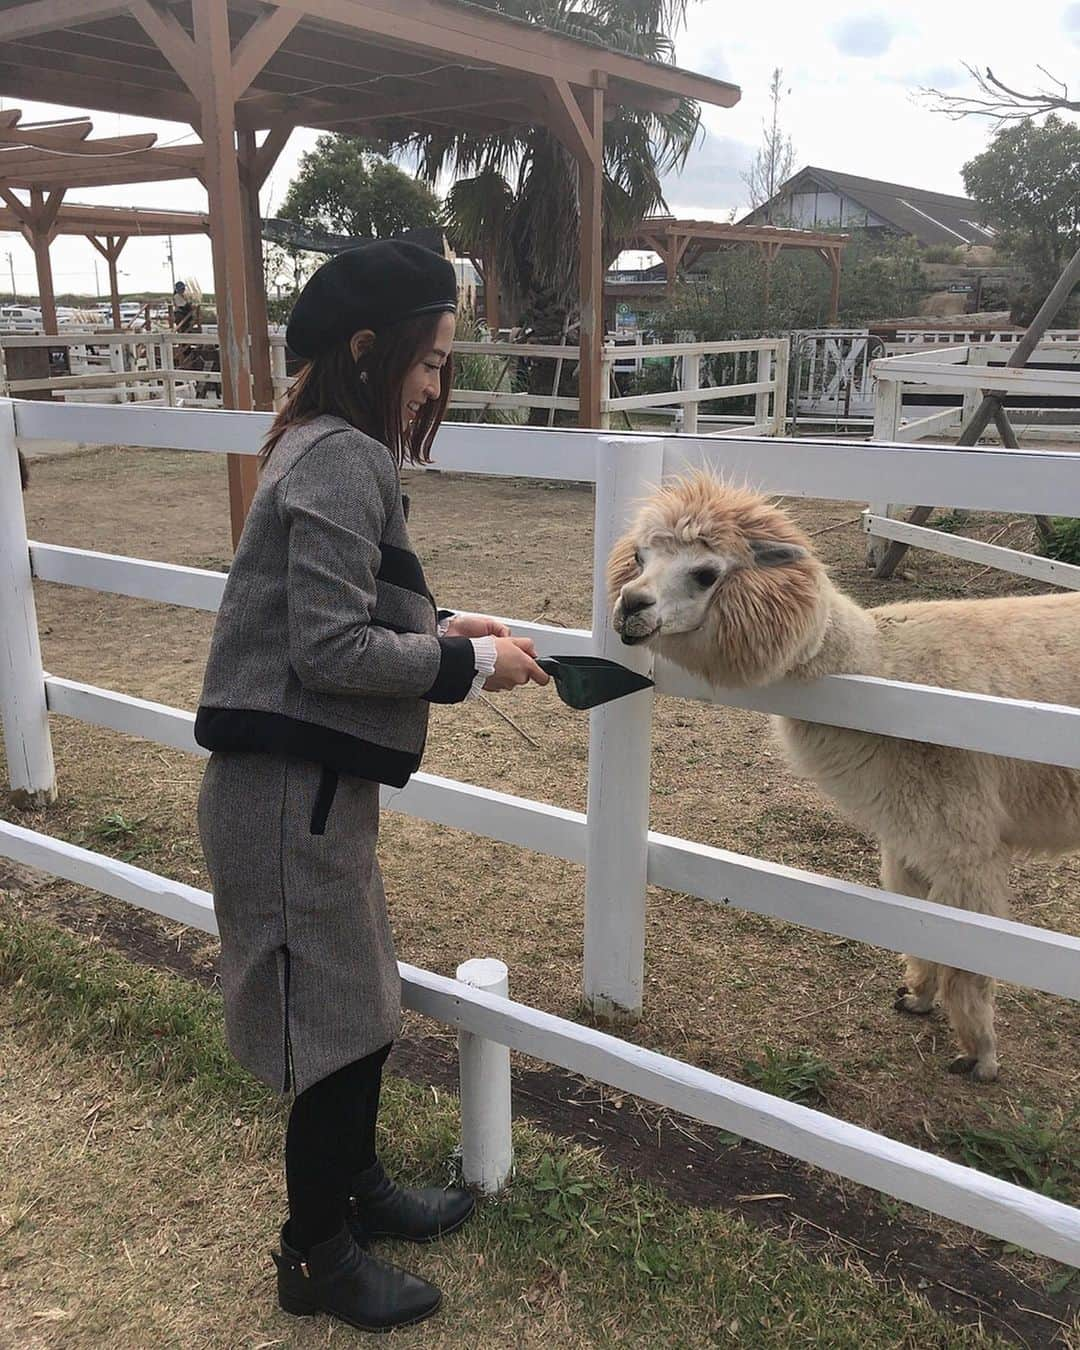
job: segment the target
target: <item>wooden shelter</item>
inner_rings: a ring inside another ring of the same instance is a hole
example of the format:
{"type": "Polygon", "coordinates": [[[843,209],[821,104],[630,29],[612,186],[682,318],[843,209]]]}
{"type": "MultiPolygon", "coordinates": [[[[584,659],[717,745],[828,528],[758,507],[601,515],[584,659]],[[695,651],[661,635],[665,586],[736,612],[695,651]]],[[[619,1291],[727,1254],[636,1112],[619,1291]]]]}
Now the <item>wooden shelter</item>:
{"type": "MultiPolygon", "coordinates": [[[[662,113],[684,98],[728,107],[738,101],[739,89],[733,85],[575,39],[456,0],[0,0],[0,94],[191,123],[201,135],[197,171],[208,193],[225,406],[269,406],[272,396],[261,268],[258,192],[294,126],[385,136],[458,128],[495,132],[525,125],[546,124],[566,146],[579,166],[581,217],[581,415],[584,425],[600,425],[603,272],[600,229],[605,111],[618,105],[662,113]]],[[[230,461],[234,532],[238,532],[255,480],[250,456],[230,461]]],[[[51,210],[39,187],[33,206],[40,228],[51,210]]]]}
{"type": "Polygon", "coordinates": [[[664,263],[666,288],[670,291],[674,285],[680,268],[687,269],[705,254],[737,245],[750,245],[758,248],[763,256],[766,268],[766,301],[772,266],[781,249],[811,249],[827,264],[831,273],[829,323],[837,322],[842,252],[849,240],[848,234],[761,225],[677,219],[673,217],[654,217],[643,220],[637,232],[626,241],[626,247],[647,249],[659,254],[664,263]]]}
{"type": "MultiPolygon", "coordinates": [[[[58,235],[83,235],[105,257],[108,267],[113,327],[122,328],[117,265],[121,251],[130,238],[141,237],[209,233],[210,223],[206,214],[131,207],[119,207],[72,203],[62,203],[56,213],[43,251],[34,250],[38,266],[39,294],[52,296],[53,289],[48,243],[58,235]],[[42,268],[46,271],[43,285],[42,268]]],[[[20,232],[32,243],[31,231],[23,214],[6,207],[0,209],[0,232],[20,232]]],[[[46,332],[57,332],[55,307],[54,303],[47,317],[43,308],[43,326],[46,332]]]]}

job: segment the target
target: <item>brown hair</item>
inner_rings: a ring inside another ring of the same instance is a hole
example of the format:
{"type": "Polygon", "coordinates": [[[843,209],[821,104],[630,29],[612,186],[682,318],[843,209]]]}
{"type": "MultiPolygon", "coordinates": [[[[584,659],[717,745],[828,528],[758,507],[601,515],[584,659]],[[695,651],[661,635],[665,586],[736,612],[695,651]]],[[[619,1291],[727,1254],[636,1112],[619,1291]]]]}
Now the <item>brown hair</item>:
{"type": "Polygon", "coordinates": [[[430,463],[430,446],[443,418],[453,381],[452,357],[448,355],[442,370],[440,398],[425,404],[407,429],[402,420],[402,388],[407,374],[433,347],[442,313],[408,318],[377,333],[371,349],[355,360],[347,340],[314,357],[301,369],[272,425],[258,459],[263,467],[287,428],[326,413],[337,416],[386,445],[397,462],[430,463]]]}

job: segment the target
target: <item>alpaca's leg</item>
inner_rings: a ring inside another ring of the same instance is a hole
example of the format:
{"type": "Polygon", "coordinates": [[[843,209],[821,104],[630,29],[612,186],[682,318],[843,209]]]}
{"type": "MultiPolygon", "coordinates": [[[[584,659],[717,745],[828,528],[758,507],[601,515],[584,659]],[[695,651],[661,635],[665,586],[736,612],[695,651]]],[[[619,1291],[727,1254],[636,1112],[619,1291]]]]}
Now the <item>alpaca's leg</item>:
{"type": "MultiPolygon", "coordinates": [[[[993,1006],[995,982],[989,977],[945,967],[942,982],[942,1000],[963,1052],[950,1068],[954,1072],[969,1072],[976,1081],[991,1082],[999,1075],[993,1006]]],[[[1008,917],[1010,896],[1007,876],[1008,858],[1000,855],[963,866],[943,868],[936,876],[929,893],[930,900],[1000,917],[1008,917]]]]}
{"type": "Polygon", "coordinates": [[[946,967],[942,984],[942,997],[962,1053],[950,1066],[950,1073],[969,1073],[976,1081],[993,1082],[998,1076],[997,1048],[994,1027],[994,979],[988,977],[946,967]]]}
{"type": "MultiPolygon", "coordinates": [[[[930,1013],[937,997],[942,967],[936,963],[905,955],[905,983],[898,989],[894,1006],[896,1010],[911,1014],[922,1015],[930,1013]]],[[[925,900],[929,889],[927,881],[903,862],[896,854],[883,845],[881,856],[881,882],[883,889],[925,900]]]]}

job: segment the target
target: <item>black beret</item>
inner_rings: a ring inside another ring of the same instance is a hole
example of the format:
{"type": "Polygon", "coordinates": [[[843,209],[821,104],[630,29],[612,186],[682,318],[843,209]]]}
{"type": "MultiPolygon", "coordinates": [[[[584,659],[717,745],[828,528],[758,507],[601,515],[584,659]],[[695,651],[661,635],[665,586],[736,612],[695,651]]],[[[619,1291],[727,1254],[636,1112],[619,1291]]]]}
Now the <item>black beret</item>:
{"type": "Polygon", "coordinates": [[[287,347],[305,360],[348,340],[357,331],[369,329],[375,332],[405,319],[424,314],[457,311],[457,276],[449,260],[418,244],[397,240],[377,240],[339,253],[321,266],[306,283],[291,313],[286,333],[287,347]]]}

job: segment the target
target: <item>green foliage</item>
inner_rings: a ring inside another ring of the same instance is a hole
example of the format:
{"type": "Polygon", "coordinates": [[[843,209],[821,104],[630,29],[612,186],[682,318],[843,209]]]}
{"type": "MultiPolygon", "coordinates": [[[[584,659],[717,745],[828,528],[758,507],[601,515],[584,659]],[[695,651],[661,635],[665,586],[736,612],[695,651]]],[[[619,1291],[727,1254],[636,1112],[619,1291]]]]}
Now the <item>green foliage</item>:
{"type": "MultiPolygon", "coordinates": [[[[544,336],[559,335],[564,315],[575,306],[578,287],[579,204],[577,168],[570,154],[547,128],[527,126],[490,134],[450,128],[410,138],[406,143],[418,153],[421,172],[430,183],[449,172],[458,180],[448,206],[447,227],[463,248],[482,256],[493,242],[501,241],[502,290],[507,302],[503,323],[526,322],[544,336]]],[[[644,216],[664,206],[661,175],[683,163],[699,131],[700,116],[697,104],[684,100],[670,112],[649,115],[618,106],[604,126],[604,168],[603,252],[606,262],[615,257],[628,231],[644,216]]],[[[673,54],[673,35],[685,21],[686,0],[475,0],[477,6],[636,56],[669,61],[673,54]]]]}
{"type": "Polygon", "coordinates": [[[1057,279],[1068,259],[1080,246],[1080,126],[1052,114],[1041,124],[1026,119],[999,129],[988,148],[961,168],[967,192],[986,210],[990,222],[1002,231],[1001,243],[1030,267],[1036,288],[1045,294],[1057,279]]]}
{"type": "Polygon", "coordinates": [[[923,262],[937,264],[962,264],[966,258],[965,249],[961,246],[936,245],[925,248],[922,253],[923,262]]]}
{"type": "Polygon", "coordinates": [[[1042,543],[1040,552],[1046,557],[1069,564],[1080,564],[1080,519],[1060,517],[1054,517],[1051,522],[1052,532],[1050,538],[1042,543]]]}
{"type": "MultiPolygon", "coordinates": [[[[466,353],[456,350],[454,354],[454,388],[511,392],[518,391],[520,383],[517,359],[484,354],[466,353]]],[[[451,421],[508,424],[521,424],[528,420],[527,408],[458,408],[447,412],[446,420],[451,421]]],[[[471,310],[465,309],[458,317],[455,340],[472,342],[485,340],[490,336],[471,310]]]]}
{"type": "Polygon", "coordinates": [[[83,845],[93,845],[124,862],[132,862],[153,850],[153,840],[139,831],[146,822],[146,817],[128,818],[120,810],[106,812],[86,830],[77,836],[73,842],[83,845]]]}
{"type": "Polygon", "coordinates": [[[834,1073],[829,1066],[806,1051],[798,1050],[783,1053],[766,1045],[764,1059],[744,1061],[743,1069],[752,1084],[763,1091],[795,1102],[812,1103],[824,1099],[826,1086],[834,1073]]]}
{"type": "MultiPolygon", "coordinates": [[[[785,333],[794,329],[820,326],[826,322],[831,279],[828,268],[816,257],[801,251],[781,251],[772,267],[769,304],[765,300],[767,276],[763,258],[752,248],[733,248],[715,256],[706,281],[677,286],[673,301],[656,316],[655,329],[667,341],[680,332],[692,332],[699,341],[712,341],[785,333]]],[[[916,241],[876,237],[866,232],[856,232],[844,253],[841,281],[839,323],[849,325],[913,314],[928,288],[916,241]]]]}
{"type": "Polygon", "coordinates": [[[439,217],[439,202],[428,186],[404,173],[388,159],[374,152],[369,143],[359,138],[331,134],[320,136],[314,149],[301,157],[297,177],[291,182],[280,212],[282,217],[320,231],[372,238],[390,237],[406,229],[434,225],[439,217]]]}
{"type": "Polygon", "coordinates": [[[1053,1125],[1032,1108],[1024,1107],[1018,1120],[1001,1124],[969,1124],[949,1130],[942,1139],[946,1146],[957,1150],[968,1165],[1061,1201],[1074,1202],[1080,1194],[1080,1144],[1074,1128],[1080,1114],[1075,1110],[1059,1124],[1053,1125]]]}

